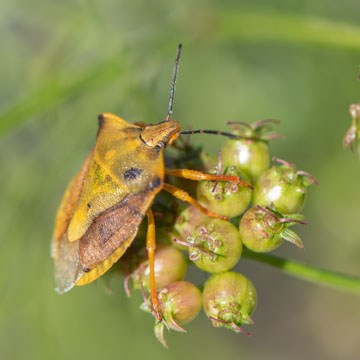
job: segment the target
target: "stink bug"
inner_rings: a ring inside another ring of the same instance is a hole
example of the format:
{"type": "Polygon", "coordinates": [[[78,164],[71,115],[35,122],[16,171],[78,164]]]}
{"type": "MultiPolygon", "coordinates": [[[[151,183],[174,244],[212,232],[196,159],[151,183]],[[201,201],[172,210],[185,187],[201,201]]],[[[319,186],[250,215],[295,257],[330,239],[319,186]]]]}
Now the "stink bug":
{"type": "MultiPolygon", "coordinates": [[[[109,113],[104,113],[99,116],[99,127],[96,143],[77,175],[73,178],[64,194],[56,216],[52,247],[52,255],[55,261],[55,274],[58,292],[63,293],[69,290],[75,285],[82,285],[92,282],[106,272],[124,253],[134,239],[145,214],[148,218],[148,227],[146,245],[149,259],[150,275],[150,291],[153,310],[157,318],[161,319],[155,284],[154,268],[155,236],[155,224],[151,206],[156,195],[162,190],[168,191],[177,198],[190,203],[209,216],[224,218],[207,210],[199,204],[184,191],[164,182],[165,174],[195,180],[213,180],[228,181],[247,186],[236,176],[210,175],[188,169],[166,170],[164,164],[164,149],[182,134],[207,132],[214,133],[220,132],[199,130],[182,132],[178,122],[170,119],[181,47],[179,44],[171,85],[169,106],[166,120],[155,125],[138,125],[129,123],[117,116],[109,113]]],[[[235,137],[231,134],[220,133],[228,136],[235,137]]]]}

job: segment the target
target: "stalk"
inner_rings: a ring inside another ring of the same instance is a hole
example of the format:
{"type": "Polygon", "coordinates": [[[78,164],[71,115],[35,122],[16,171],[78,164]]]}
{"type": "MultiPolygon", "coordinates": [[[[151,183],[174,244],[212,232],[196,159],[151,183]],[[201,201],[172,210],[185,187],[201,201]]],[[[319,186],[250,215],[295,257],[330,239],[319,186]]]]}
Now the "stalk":
{"type": "Polygon", "coordinates": [[[294,277],[320,285],[326,286],[349,292],[360,294],[360,277],[340,273],[322,269],[315,267],[296,261],[282,258],[274,255],[252,252],[247,249],[243,249],[243,257],[252,260],[259,262],[278,268],[285,273],[294,277]]]}

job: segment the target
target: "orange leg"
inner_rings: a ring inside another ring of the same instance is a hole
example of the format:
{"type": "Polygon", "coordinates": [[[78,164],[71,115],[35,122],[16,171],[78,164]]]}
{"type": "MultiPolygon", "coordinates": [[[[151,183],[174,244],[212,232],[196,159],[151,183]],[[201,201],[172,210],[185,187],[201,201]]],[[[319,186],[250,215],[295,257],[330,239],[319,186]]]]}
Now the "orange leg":
{"type": "Polygon", "coordinates": [[[226,175],[218,175],[206,174],[199,171],[192,170],[186,169],[174,169],[176,170],[165,169],[165,174],[173,176],[180,177],[191,180],[199,181],[204,180],[227,181],[247,187],[252,188],[250,185],[245,182],[240,180],[238,176],[226,175]]]}
{"type": "Polygon", "coordinates": [[[155,314],[158,320],[161,320],[161,316],[160,311],[155,282],[154,262],[155,250],[156,246],[155,227],[155,223],[153,214],[151,209],[148,209],[147,213],[148,219],[148,225],[146,243],[146,247],[148,254],[149,263],[150,271],[150,295],[152,303],[153,309],[155,310],[155,314]]]}
{"type": "Polygon", "coordinates": [[[227,220],[227,217],[216,214],[208,210],[201,205],[193,198],[186,192],[174,186],[167,183],[163,183],[163,189],[168,192],[170,193],[175,197],[183,201],[185,201],[189,203],[195,207],[200,211],[205,214],[209,216],[222,219],[227,220]]]}

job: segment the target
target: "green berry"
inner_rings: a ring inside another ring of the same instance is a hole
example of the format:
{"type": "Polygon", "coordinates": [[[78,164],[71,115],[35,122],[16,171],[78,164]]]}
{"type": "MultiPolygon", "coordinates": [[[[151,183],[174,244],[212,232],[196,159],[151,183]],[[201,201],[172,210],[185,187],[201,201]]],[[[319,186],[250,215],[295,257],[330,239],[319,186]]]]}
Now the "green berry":
{"type": "Polygon", "coordinates": [[[239,228],[240,237],[244,245],[249,249],[256,252],[268,252],[277,248],[286,240],[296,245],[301,248],[304,248],[301,240],[296,233],[288,229],[293,224],[298,223],[305,224],[300,220],[304,217],[298,214],[294,215],[285,216],[271,209],[267,209],[257,206],[248,210],[242,217],[239,228]]]}
{"type": "MultiPolygon", "coordinates": [[[[193,233],[197,226],[209,218],[194,207],[194,206],[190,205],[181,211],[175,221],[174,227],[172,232],[171,237],[185,242],[188,237],[193,233]]],[[[188,250],[185,246],[178,244],[180,243],[175,242],[176,246],[183,250],[188,250]]]]}
{"type": "MultiPolygon", "coordinates": [[[[171,245],[160,244],[156,247],[154,268],[155,272],[156,288],[160,289],[173,282],[181,280],[185,277],[187,264],[185,257],[178,249],[171,245]]],[[[150,270],[148,261],[145,261],[140,264],[136,270],[131,273],[130,278],[132,279],[134,288],[139,289],[143,285],[145,289],[149,289],[149,280],[150,270]]]]}
{"type": "Polygon", "coordinates": [[[253,323],[251,315],[255,309],[257,302],[257,296],[256,291],[251,281],[244,276],[238,273],[231,271],[212,275],[205,284],[203,292],[203,304],[206,315],[211,319],[213,326],[218,327],[225,327],[237,332],[245,332],[240,328],[244,323],[249,324],[253,323]]]}
{"type": "Polygon", "coordinates": [[[161,289],[158,295],[161,309],[163,315],[170,328],[176,329],[174,326],[174,321],[178,324],[182,325],[191,322],[198,314],[201,308],[202,300],[201,292],[196,286],[189,282],[183,281],[177,281],[179,282],[174,282],[161,289]]]}
{"type": "Polygon", "coordinates": [[[263,173],[257,180],[253,194],[253,203],[256,205],[265,206],[270,205],[283,214],[294,214],[300,212],[303,206],[307,192],[307,187],[313,183],[318,184],[318,181],[311,175],[303,171],[297,171],[294,165],[286,161],[275,158],[273,160],[282,164],[279,166],[274,166],[263,173]]]}
{"type": "Polygon", "coordinates": [[[237,140],[230,139],[225,143],[222,149],[224,165],[235,166],[238,168],[251,178],[256,178],[265,170],[269,168],[271,161],[269,146],[267,142],[256,140],[241,139],[237,140]]]}
{"type": "Polygon", "coordinates": [[[232,139],[227,141],[224,145],[222,151],[223,157],[223,161],[226,166],[235,166],[244,173],[251,179],[256,179],[262,172],[270,167],[271,162],[270,151],[268,141],[273,138],[280,137],[279,134],[269,133],[270,129],[269,123],[278,123],[278,120],[262,120],[251,125],[241,122],[230,122],[229,124],[236,125],[233,128],[233,133],[239,135],[239,139],[234,140],[232,139]],[[242,127],[238,127],[239,124],[242,127]]]}
{"type": "Polygon", "coordinates": [[[187,238],[187,242],[182,244],[189,246],[189,258],[201,269],[208,272],[215,273],[222,272],[231,269],[240,259],[242,251],[242,244],[238,230],[234,225],[227,221],[219,219],[210,218],[199,226],[190,237],[187,238]]]}
{"type": "MultiPolygon", "coordinates": [[[[218,182],[212,181],[203,181],[198,184],[197,191],[197,200],[206,208],[212,212],[230,218],[238,216],[244,212],[250,203],[251,197],[251,191],[249,188],[229,182],[222,181],[218,182]]],[[[249,183],[249,179],[237,170],[235,166],[232,166],[225,169],[223,175],[229,175],[238,176],[244,182],[249,183]]]]}
{"type": "Polygon", "coordinates": [[[163,322],[155,324],[155,334],[159,341],[167,348],[163,333],[164,327],[164,321],[168,328],[178,331],[186,332],[179,324],[183,325],[193,320],[199,313],[202,303],[202,295],[200,291],[196,286],[189,282],[183,281],[179,281],[170,284],[159,291],[158,296],[161,311],[163,318],[163,322]]]}

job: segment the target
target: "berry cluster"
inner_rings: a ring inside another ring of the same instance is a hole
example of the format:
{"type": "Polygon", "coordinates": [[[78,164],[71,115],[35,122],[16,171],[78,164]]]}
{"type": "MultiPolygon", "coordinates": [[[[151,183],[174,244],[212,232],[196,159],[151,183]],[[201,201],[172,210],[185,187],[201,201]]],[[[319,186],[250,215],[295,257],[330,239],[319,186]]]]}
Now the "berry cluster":
{"type": "MultiPolygon", "coordinates": [[[[253,324],[251,316],[256,306],[257,298],[255,287],[247,277],[231,270],[238,262],[241,257],[244,245],[251,252],[269,252],[280,246],[285,240],[303,249],[301,238],[288,227],[297,224],[304,224],[303,216],[299,214],[305,201],[308,186],[318,181],[307,172],[297,170],[293,164],[273,157],[275,165],[271,166],[269,140],[281,137],[271,131],[271,125],[278,122],[274,120],[262,120],[251,125],[241,122],[232,122],[232,133],[238,137],[226,141],[216,160],[185,142],[178,149],[182,150],[182,157],[177,157],[173,162],[177,165],[197,166],[208,173],[239,176],[249,186],[240,186],[231,182],[207,181],[199,182],[196,189],[188,187],[186,183],[182,184],[188,192],[193,193],[199,203],[210,211],[228,220],[213,218],[205,215],[192,206],[183,206],[160,197],[154,205],[157,227],[157,239],[158,245],[155,257],[155,273],[162,320],[155,323],[155,335],[165,347],[164,328],[180,331],[186,331],[180,326],[193,320],[198,314],[202,305],[207,316],[215,327],[225,327],[237,332],[247,333],[240,327],[244,324],[253,324]],[[205,283],[198,287],[184,280],[188,264],[194,264],[200,269],[211,274],[205,283]]],[[[144,246],[144,236],[139,230],[138,239],[120,260],[117,267],[125,274],[125,290],[130,297],[130,288],[141,290],[144,300],[142,307],[144,311],[152,312],[152,307],[146,295],[149,288],[149,267],[144,246]]]]}

